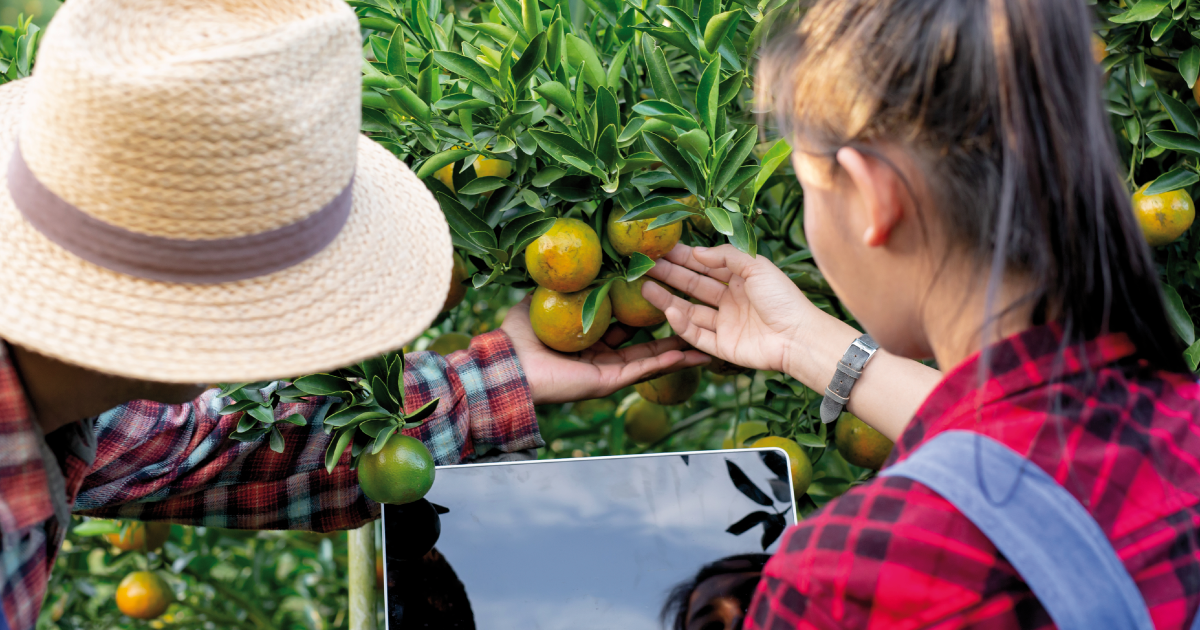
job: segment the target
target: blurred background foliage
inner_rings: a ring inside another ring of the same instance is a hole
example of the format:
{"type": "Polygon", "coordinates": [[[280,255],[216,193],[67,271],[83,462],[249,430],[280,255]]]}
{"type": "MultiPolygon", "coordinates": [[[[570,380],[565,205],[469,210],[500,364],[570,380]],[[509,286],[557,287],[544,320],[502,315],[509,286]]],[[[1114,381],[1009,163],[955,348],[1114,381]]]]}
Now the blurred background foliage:
{"type": "Polygon", "coordinates": [[[62,3],[58,0],[0,0],[0,24],[15,24],[19,15],[33,16],[35,24],[44,27],[57,9],[62,3]]]}

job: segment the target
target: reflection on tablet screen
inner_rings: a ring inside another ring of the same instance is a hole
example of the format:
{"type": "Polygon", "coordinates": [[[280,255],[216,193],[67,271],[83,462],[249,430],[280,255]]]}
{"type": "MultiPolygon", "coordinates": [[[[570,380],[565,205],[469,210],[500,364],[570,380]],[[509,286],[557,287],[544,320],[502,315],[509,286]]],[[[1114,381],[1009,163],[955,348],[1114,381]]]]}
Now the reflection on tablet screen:
{"type": "Polygon", "coordinates": [[[430,528],[421,511],[385,506],[384,516],[388,625],[390,630],[421,628],[476,628],[480,630],[654,629],[672,626],[679,607],[694,620],[722,621],[745,608],[763,560],[776,549],[784,526],[794,523],[789,477],[782,450],[747,450],[476,465],[438,468],[436,482],[427,499],[441,511],[436,548],[421,556],[406,543],[430,528]]]}

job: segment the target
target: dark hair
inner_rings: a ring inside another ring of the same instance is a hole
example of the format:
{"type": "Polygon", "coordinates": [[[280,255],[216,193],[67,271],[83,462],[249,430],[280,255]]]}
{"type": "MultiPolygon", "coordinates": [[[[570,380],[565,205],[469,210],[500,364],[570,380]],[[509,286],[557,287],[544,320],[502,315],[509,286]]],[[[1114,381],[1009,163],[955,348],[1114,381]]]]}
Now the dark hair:
{"type": "Polygon", "coordinates": [[[1080,344],[1106,332],[1126,332],[1144,359],[1157,368],[1186,373],[1181,344],[1169,324],[1154,263],[1130,208],[1130,194],[1120,174],[1110,125],[1101,101],[1100,74],[1091,53],[1093,16],[1082,0],[815,0],[797,27],[774,39],[765,52],[758,76],[759,100],[771,103],[779,124],[800,151],[829,155],[848,146],[879,157],[878,143],[896,143],[910,152],[926,177],[938,225],[949,247],[968,256],[980,271],[989,269],[989,324],[999,315],[991,312],[996,291],[1005,273],[1021,273],[1035,287],[1021,302],[1033,306],[1036,322],[1055,321],[1062,326],[1065,344],[1080,344]]]}
{"type": "Polygon", "coordinates": [[[737,599],[743,612],[747,611],[765,564],[770,557],[768,554],[753,553],[727,557],[708,564],[701,568],[695,577],[676,586],[669,594],[661,612],[661,620],[673,630],[687,630],[692,595],[700,585],[710,579],[721,576],[736,574],[749,574],[755,577],[737,581],[725,595],[737,599]]]}

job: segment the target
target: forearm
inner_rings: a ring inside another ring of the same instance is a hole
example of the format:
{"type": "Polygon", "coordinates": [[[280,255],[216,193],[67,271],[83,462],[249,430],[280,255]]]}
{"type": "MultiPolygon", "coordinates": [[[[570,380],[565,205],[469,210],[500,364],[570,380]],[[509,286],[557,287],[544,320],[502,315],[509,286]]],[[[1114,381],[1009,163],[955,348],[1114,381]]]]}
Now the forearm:
{"type": "MultiPolygon", "coordinates": [[[[893,441],[899,437],[919,407],[943,377],[941,372],[915,361],[897,356],[880,349],[875,354],[853,389],[846,409],[893,441]]],[[[853,340],[860,336],[860,332],[849,325],[821,311],[812,318],[815,324],[807,328],[807,335],[789,348],[785,363],[787,373],[815,391],[823,393],[836,372],[836,366],[853,340]]]]}

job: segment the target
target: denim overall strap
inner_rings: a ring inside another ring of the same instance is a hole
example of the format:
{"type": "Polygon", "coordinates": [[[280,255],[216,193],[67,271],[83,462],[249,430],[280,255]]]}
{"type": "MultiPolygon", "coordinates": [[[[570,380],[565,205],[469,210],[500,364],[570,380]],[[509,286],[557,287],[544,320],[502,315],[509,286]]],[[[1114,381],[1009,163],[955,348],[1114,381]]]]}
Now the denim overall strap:
{"type": "Polygon", "coordinates": [[[1098,524],[1083,506],[1065,489],[1038,466],[991,437],[967,431],[948,431],[932,438],[906,460],[881,472],[881,476],[899,476],[920,482],[944,497],[978,527],[1018,571],[1060,630],[1080,630],[1100,628],[1150,630],[1154,628],[1143,597],[1098,524]]]}

